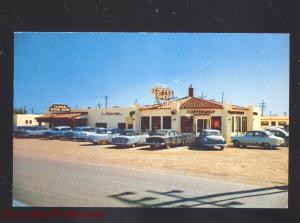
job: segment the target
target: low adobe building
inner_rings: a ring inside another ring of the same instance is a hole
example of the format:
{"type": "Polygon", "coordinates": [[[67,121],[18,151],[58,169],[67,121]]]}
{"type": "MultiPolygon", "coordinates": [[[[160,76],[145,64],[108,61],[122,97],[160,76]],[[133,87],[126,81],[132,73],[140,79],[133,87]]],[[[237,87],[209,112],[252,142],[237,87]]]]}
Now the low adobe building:
{"type": "Polygon", "coordinates": [[[191,85],[188,91],[188,96],[180,99],[173,100],[169,100],[159,104],[137,107],[137,112],[133,115],[134,123],[134,127],[146,130],[165,129],[173,129],[183,133],[192,133],[195,137],[203,129],[216,129],[220,130],[224,138],[229,142],[231,135],[247,132],[249,130],[260,129],[260,118],[259,109],[252,106],[244,107],[202,99],[203,98],[194,97],[194,90],[191,85]]]}
{"type": "Polygon", "coordinates": [[[36,118],[38,122],[46,122],[51,127],[61,125],[67,125],[73,127],[81,125],[88,125],[94,127],[117,128],[123,129],[134,128],[145,130],[172,129],[182,133],[196,135],[203,129],[216,129],[220,130],[225,139],[229,142],[231,135],[261,128],[260,114],[259,109],[252,106],[245,107],[202,99],[194,96],[194,89],[190,86],[187,97],[171,100],[167,100],[162,103],[158,103],[151,105],[141,106],[136,104],[130,107],[118,107],[90,109],[68,109],[61,105],[62,111],[52,110],[40,117],[36,118]]]}

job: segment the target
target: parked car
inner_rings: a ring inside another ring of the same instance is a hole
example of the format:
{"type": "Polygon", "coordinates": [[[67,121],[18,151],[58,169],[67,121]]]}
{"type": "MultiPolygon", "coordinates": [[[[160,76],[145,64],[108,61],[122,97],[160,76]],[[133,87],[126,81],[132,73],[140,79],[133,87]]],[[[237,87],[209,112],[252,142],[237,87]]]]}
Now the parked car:
{"type": "Polygon", "coordinates": [[[175,146],[180,145],[180,146],[184,145],[186,141],[186,137],[176,131],[169,129],[160,129],[162,130],[157,130],[151,134],[152,135],[148,138],[146,140],[147,145],[150,145],[151,148],[161,147],[170,148],[171,146],[175,146]]]}
{"type": "Polygon", "coordinates": [[[248,145],[255,146],[261,146],[264,148],[269,149],[273,148],[274,149],[278,146],[284,144],[284,139],[280,138],[276,136],[272,133],[268,131],[262,130],[256,130],[252,131],[248,131],[245,135],[240,135],[232,136],[231,139],[233,143],[234,146],[237,147],[243,146],[244,147],[248,145]]]}
{"type": "Polygon", "coordinates": [[[113,138],[112,140],[112,144],[116,145],[117,147],[128,146],[134,147],[138,145],[141,145],[146,144],[146,140],[149,136],[149,133],[147,132],[143,132],[139,130],[135,129],[130,129],[126,130],[123,130],[120,135],[113,138]]]}
{"type": "Polygon", "coordinates": [[[198,137],[196,137],[195,141],[195,145],[201,147],[210,147],[208,148],[219,147],[222,151],[226,145],[226,141],[225,140],[221,134],[219,130],[211,129],[204,129],[199,133],[198,137]]]}
{"type": "Polygon", "coordinates": [[[81,132],[88,131],[94,131],[94,128],[92,128],[88,126],[80,126],[76,127],[70,131],[69,131],[65,133],[64,132],[64,137],[62,138],[67,139],[74,140],[78,138],[79,139],[81,138],[80,135],[81,132]]]}
{"type": "Polygon", "coordinates": [[[73,140],[80,141],[86,141],[88,138],[88,136],[93,134],[96,130],[97,129],[88,126],[84,126],[82,127],[78,127],[77,131],[74,131],[74,135],[73,140]]]}
{"type": "Polygon", "coordinates": [[[21,136],[24,137],[43,137],[44,133],[45,132],[49,129],[43,126],[30,126],[32,127],[24,128],[22,131],[21,136]]]}
{"type": "Polygon", "coordinates": [[[44,132],[44,136],[50,139],[58,139],[63,137],[65,133],[70,131],[72,130],[71,127],[67,126],[58,126],[56,127],[55,127],[50,130],[44,132]]]}
{"type": "Polygon", "coordinates": [[[94,134],[89,137],[88,136],[88,141],[94,144],[108,144],[112,143],[112,139],[115,137],[120,135],[121,131],[120,129],[116,128],[113,128],[109,129],[101,129],[99,130],[94,134]]]}
{"type": "Polygon", "coordinates": [[[29,129],[31,127],[29,126],[15,126],[13,129],[13,135],[16,137],[21,137],[23,132],[25,129],[29,129]]]}
{"type": "Polygon", "coordinates": [[[289,133],[281,128],[277,127],[267,127],[264,129],[271,132],[276,136],[284,139],[284,146],[288,146],[289,144],[289,133]]]}

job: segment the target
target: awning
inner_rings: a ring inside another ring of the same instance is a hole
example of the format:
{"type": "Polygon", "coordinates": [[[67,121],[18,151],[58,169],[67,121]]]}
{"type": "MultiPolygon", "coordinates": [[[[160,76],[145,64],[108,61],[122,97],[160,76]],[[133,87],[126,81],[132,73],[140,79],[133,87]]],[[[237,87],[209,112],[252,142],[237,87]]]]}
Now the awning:
{"type": "Polygon", "coordinates": [[[69,112],[67,113],[53,113],[45,114],[42,116],[36,118],[37,121],[41,121],[41,122],[53,119],[83,119],[87,118],[86,116],[87,112],[69,112]]]}

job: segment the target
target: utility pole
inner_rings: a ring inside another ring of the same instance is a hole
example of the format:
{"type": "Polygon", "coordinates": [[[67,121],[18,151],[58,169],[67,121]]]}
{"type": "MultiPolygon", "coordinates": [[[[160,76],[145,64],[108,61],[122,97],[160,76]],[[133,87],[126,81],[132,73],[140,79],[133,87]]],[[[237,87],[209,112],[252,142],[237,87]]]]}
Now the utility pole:
{"type": "Polygon", "coordinates": [[[271,109],[269,112],[269,113],[271,117],[271,109]]]}
{"type": "Polygon", "coordinates": [[[286,114],[288,113],[284,112],[284,116],[286,116],[286,114]]]}
{"type": "Polygon", "coordinates": [[[222,92],[222,105],[224,101],[224,92],[222,92]]]}
{"type": "Polygon", "coordinates": [[[97,106],[100,110],[101,107],[100,100],[97,105],[97,106]]]}
{"type": "Polygon", "coordinates": [[[205,97],[202,91],[201,98],[203,99],[207,97],[206,95],[205,97]]]}
{"type": "Polygon", "coordinates": [[[33,110],[34,111],[32,106],[31,111],[32,115],[33,114],[33,110]]]}
{"type": "Polygon", "coordinates": [[[23,114],[26,114],[26,106],[24,106],[23,110],[23,114]]]}
{"type": "Polygon", "coordinates": [[[265,109],[266,108],[266,104],[263,99],[262,103],[259,104],[259,107],[261,107],[261,113],[263,117],[264,108],[265,109]]]}
{"type": "Polygon", "coordinates": [[[108,96],[105,96],[105,108],[107,108],[107,106],[108,96]]]}

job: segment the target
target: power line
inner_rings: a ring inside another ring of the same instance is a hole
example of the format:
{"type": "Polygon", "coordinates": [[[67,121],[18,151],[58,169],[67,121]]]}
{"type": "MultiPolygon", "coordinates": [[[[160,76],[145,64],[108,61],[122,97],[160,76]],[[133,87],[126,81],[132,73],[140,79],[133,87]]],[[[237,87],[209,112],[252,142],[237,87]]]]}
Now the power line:
{"type": "Polygon", "coordinates": [[[264,102],[264,101],[263,99],[262,103],[259,104],[259,107],[261,107],[261,113],[263,117],[264,114],[264,109],[265,109],[267,104],[264,102]]]}

